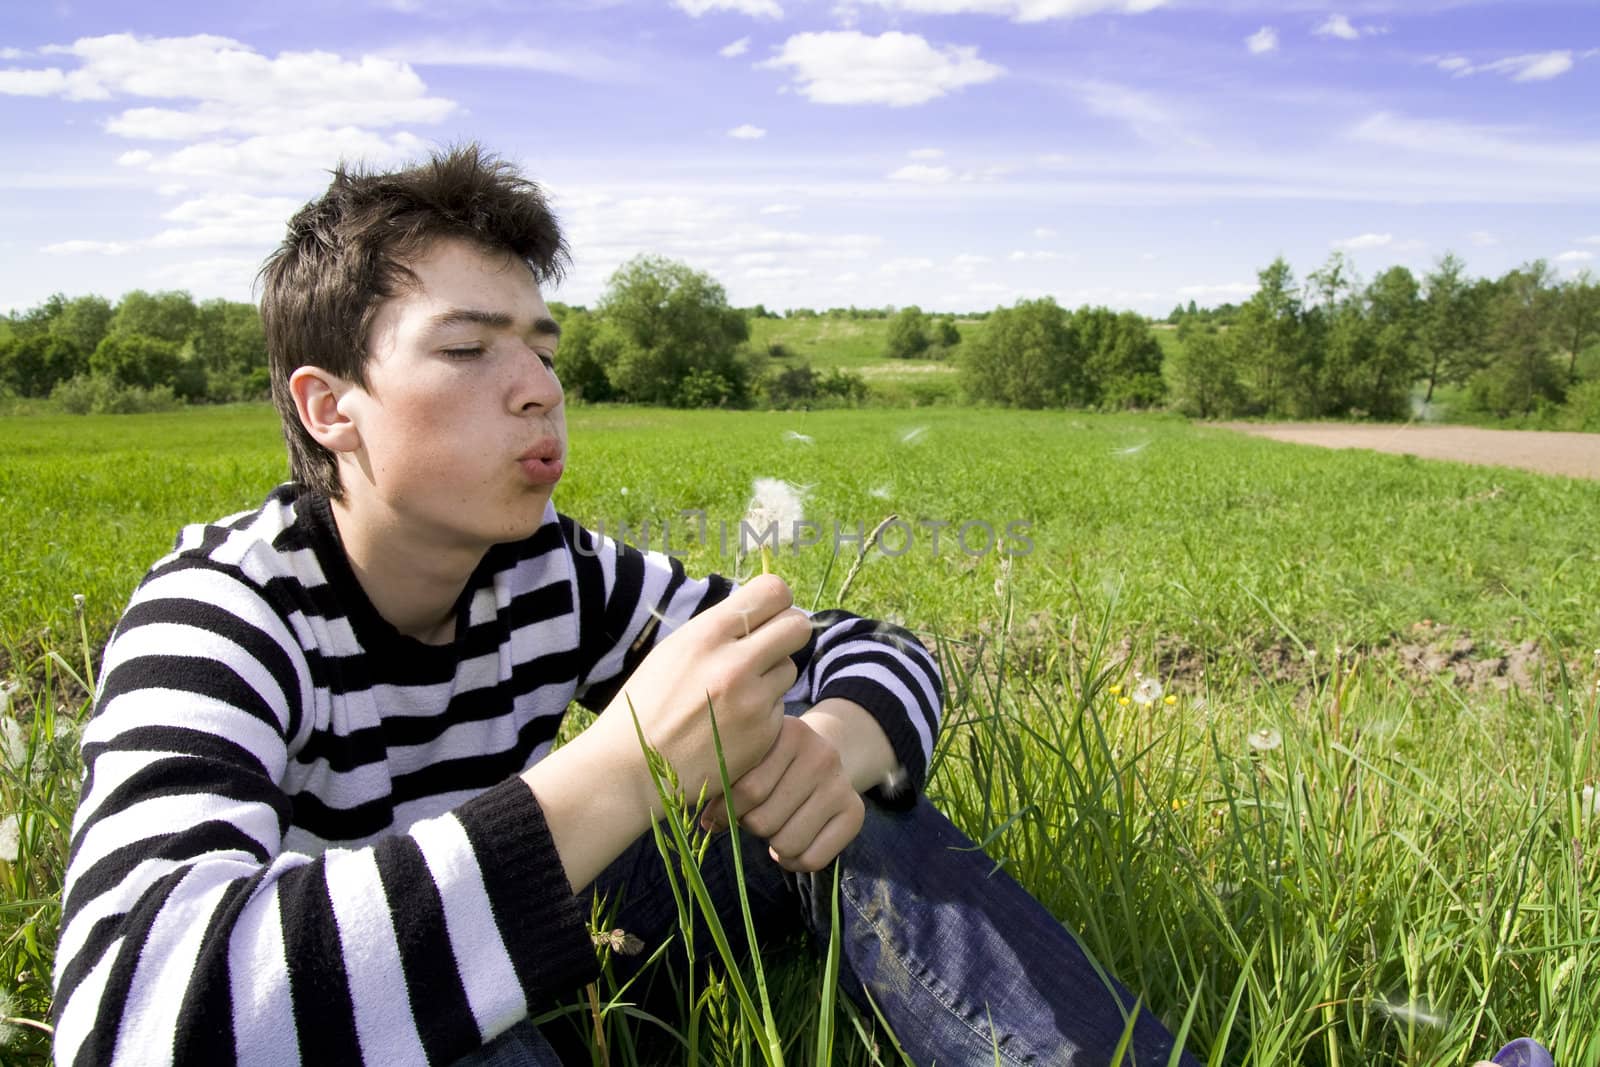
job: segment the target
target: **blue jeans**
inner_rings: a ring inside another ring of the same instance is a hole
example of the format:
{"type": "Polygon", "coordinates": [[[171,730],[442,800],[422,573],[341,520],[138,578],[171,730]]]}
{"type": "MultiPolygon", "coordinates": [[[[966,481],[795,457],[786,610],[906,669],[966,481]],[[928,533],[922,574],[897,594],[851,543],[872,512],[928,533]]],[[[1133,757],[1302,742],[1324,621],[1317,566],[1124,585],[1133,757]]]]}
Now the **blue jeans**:
{"type": "MultiPolygon", "coordinates": [[[[1111,1063],[1136,999],[1112,979],[1102,978],[1074,936],[923,798],[911,811],[893,812],[869,803],[863,830],[840,856],[841,986],[865,1010],[868,991],[908,1056],[918,1065],[995,1064],[1027,1064],[1102,1065],[1111,1063]]],[[[824,947],[830,937],[832,872],[792,876],[777,866],[754,835],[740,834],[747,886],[762,941],[807,928],[824,947]]],[[[614,903],[617,927],[641,937],[650,949],[676,934],[677,914],[660,857],[647,834],[598,878],[594,890],[614,903]]],[[[527,1022],[517,1025],[456,1067],[526,1067],[562,1062],[543,1035],[527,1022]]],[[[729,835],[721,835],[706,858],[705,877],[731,939],[743,943],[729,835]]],[[[1124,1065],[1166,1065],[1174,1038],[1147,1008],[1140,1010],[1124,1065]]],[[[697,933],[695,945],[710,950],[710,937],[697,933]]],[[[1178,1063],[1198,1067],[1197,1061],[1183,1053],[1178,1063]]]]}

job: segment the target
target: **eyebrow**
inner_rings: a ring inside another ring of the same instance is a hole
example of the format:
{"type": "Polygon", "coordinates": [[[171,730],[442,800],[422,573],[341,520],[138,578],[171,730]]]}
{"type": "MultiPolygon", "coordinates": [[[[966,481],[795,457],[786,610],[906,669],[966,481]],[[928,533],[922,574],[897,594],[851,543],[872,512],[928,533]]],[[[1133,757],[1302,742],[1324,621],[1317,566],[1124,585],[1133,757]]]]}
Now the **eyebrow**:
{"type": "MultiPolygon", "coordinates": [[[[467,324],[483,325],[498,329],[509,330],[515,328],[515,321],[510,314],[469,308],[453,308],[432,316],[429,322],[430,327],[438,329],[467,324]]],[[[532,332],[537,335],[544,335],[559,339],[562,330],[554,318],[540,317],[532,321],[532,332]]]]}

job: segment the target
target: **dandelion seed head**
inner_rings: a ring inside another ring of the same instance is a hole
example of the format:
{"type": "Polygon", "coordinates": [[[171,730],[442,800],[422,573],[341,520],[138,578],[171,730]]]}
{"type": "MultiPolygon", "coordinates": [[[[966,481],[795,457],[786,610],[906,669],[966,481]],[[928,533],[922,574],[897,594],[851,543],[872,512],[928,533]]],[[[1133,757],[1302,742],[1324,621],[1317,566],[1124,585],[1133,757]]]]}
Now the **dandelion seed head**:
{"type": "Polygon", "coordinates": [[[626,496],[629,494],[629,487],[623,486],[618,489],[619,495],[626,496]]]}
{"type": "Polygon", "coordinates": [[[1139,681],[1132,694],[1133,701],[1148,708],[1163,696],[1164,691],[1159,681],[1153,678],[1144,678],[1139,681]]]}
{"type": "Polygon", "coordinates": [[[0,713],[0,767],[20,768],[26,758],[27,750],[27,737],[20,723],[8,715],[0,713]]]}
{"type": "Polygon", "coordinates": [[[86,604],[86,595],[79,593],[74,593],[72,597],[75,612],[80,614],[84,611],[86,604]]]}
{"type": "Polygon", "coordinates": [[[1374,1012],[1401,1024],[1409,1026],[1442,1029],[1448,1025],[1448,1016],[1436,1010],[1425,1001],[1402,1001],[1391,998],[1376,998],[1369,1003],[1374,1012]]]}
{"type": "Polygon", "coordinates": [[[814,437],[793,430],[783,432],[783,439],[790,442],[810,446],[815,444],[814,437]]]}
{"type": "MultiPolygon", "coordinates": [[[[797,526],[805,520],[802,496],[799,488],[779,479],[769,478],[756,478],[753,484],[752,496],[743,522],[751,535],[758,538],[775,525],[778,545],[794,541],[797,526]]],[[[740,550],[747,550],[745,529],[741,528],[740,550]]]]}
{"type": "Polygon", "coordinates": [[[1282,742],[1281,732],[1273,728],[1265,727],[1250,734],[1248,738],[1248,744],[1254,751],[1266,752],[1275,750],[1281,746],[1282,742]]]}
{"type": "Polygon", "coordinates": [[[17,862],[20,852],[20,824],[19,815],[12,814],[0,819],[0,862],[11,863],[17,862]]]}
{"type": "Polygon", "coordinates": [[[904,445],[914,445],[920,441],[927,431],[927,426],[917,426],[902,433],[899,438],[900,443],[904,445]]]}

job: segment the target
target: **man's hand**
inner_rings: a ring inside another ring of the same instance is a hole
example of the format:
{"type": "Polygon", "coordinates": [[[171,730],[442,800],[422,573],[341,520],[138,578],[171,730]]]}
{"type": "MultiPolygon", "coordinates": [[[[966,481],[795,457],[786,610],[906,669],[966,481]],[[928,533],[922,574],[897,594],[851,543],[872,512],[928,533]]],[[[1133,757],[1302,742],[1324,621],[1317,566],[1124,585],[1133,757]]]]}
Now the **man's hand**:
{"type": "Polygon", "coordinates": [[[776,576],[760,576],[667,636],[640,664],[596,724],[625,731],[628,745],[638,746],[631,718],[635,714],[646,739],[672,765],[687,796],[694,799],[704,785],[708,796],[720,796],[721,788],[707,702],[714,708],[730,781],[737,780],[761,760],[772,746],[783,720],[782,698],[798,676],[791,655],[804,647],[810,638],[810,621],[792,606],[791,590],[776,576]]]}
{"type": "MultiPolygon", "coordinates": [[[[742,829],[767,839],[774,860],[790,871],[816,871],[824,868],[859,834],[865,815],[863,800],[846,774],[838,749],[802,718],[785,717],[775,741],[763,759],[733,783],[730,795],[742,829]]],[[[726,807],[719,802],[708,806],[701,822],[708,830],[726,829],[726,807]]]]}

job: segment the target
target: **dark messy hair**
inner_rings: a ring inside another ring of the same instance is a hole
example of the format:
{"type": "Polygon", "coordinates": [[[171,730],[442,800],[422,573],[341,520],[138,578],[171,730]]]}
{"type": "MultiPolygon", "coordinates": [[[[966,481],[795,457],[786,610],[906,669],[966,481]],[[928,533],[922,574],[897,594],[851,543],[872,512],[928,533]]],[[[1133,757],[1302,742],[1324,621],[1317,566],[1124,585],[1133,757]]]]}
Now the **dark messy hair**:
{"type": "Polygon", "coordinates": [[[326,192],[295,213],[281,246],[264,262],[259,278],[272,395],[282,422],[294,479],[335,499],[343,495],[336,460],[301,424],[289,386],[289,376],[300,366],[316,366],[364,387],[370,329],[381,304],[417,281],[409,265],[441,238],[463,238],[489,251],[501,251],[526,263],[539,283],[558,280],[568,262],[568,249],[542,190],[510,164],[470,143],[434,154],[429,160],[393,172],[376,173],[339,165],[326,192]]]}

